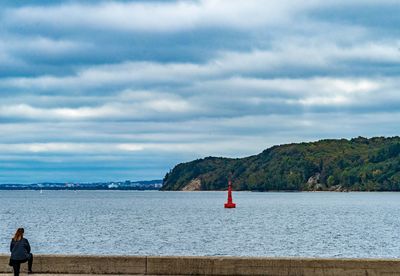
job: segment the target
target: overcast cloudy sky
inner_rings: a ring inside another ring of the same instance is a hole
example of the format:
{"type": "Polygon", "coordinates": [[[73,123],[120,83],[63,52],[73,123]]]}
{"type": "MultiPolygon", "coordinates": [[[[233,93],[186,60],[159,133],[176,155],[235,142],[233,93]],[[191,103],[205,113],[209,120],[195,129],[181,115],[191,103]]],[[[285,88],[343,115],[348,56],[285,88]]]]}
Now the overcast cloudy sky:
{"type": "Polygon", "coordinates": [[[400,6],[398,0],[310,0],[306,1],[286,0],[124,1],[29,1],[1,0],[0,9],[0,183],[51,181],[84,181],[160,179],[177,163],[211,155],[216,156],[239,157],[255,154],[275,144],[333,138],[364,136],[392,136],[400,134],[400,6]]]}

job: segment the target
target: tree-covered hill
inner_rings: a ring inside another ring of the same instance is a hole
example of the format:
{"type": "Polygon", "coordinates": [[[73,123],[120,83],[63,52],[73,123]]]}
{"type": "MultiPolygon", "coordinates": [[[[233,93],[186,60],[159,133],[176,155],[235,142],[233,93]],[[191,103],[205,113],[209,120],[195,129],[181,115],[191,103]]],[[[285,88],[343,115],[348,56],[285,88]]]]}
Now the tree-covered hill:
{"type": "Polygon", "coordinates": [[[400,137],[390,137],[392,138],[377,137],[369,139],[360,137],[349,140],[344,139],[338,140],[323,140],[315,142],[274,146],[257,155],[244,158],[236,159],[213,157],[209,157],[186,163],[179,164],[165,176],[162,190],[221,190],[226,189],[228,178],[231,178],[234,190],[245,190],[260,191],[281,190],[304,191],[310,190],[363,191],[400,191],[400,137]]]}

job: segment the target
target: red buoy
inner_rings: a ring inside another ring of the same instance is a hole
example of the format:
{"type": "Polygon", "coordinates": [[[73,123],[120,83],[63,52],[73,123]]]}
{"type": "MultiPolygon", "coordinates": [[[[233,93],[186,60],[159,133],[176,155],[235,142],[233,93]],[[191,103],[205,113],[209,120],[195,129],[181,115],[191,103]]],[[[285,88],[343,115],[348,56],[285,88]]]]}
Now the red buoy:
{"type": "Polygon", "coordinates": [[[230,180],[228,183],[228,197],[227,201],[224,205],[225,208],[235,208],[236,206],[236,204],[232,202],[232,185],[230,180]]]}

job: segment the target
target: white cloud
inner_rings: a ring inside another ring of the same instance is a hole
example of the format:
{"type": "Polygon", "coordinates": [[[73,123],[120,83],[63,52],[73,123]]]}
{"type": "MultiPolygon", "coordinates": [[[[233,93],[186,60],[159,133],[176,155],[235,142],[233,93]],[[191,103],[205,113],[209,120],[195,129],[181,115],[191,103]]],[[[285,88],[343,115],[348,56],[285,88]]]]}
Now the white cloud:
{"type": "MultiPolygon", "coordinates": [[[[109,1],[86,4],[70,3],[63,3],[58,5],[44,6],[25,6],[6,10],[4,16],[7,24],[34,24],[58,29],[75,28],[146,32],[174,32],[198,28],[221,27],[243,30],[252,30],[256,28],[275,27],[285,25],[289,26],[308,19],[306,14],[316,8],[327,9],[338,6],[352,8],[362,5],[377,5],[376,1],[371,0],[365,1],[338,1],[330,0],[326,1],[316,0],[303,1],[295,0],[197,0],[199,1],[149,2],[144,1],[136,2],[125,2],[109,1]]],[[[397,4],[396,0],[381,0],[378,5],[390,5],[397,4]]]]}
{"type": "Polygon", "coordinates": [[[351,100],[341,95],[334,95],[330,97],[325,96],[325,97],[318,96],[310,97],[298,100],[297,102],[307,106],[320,105],[330,106],[335,105],[343,105],[350,104],[351,100]]]}
{"type": "Polygon", "coordinates": [[[304,1],[250,0],[246,1],[234,0],[202,0],[200,1],[181,1],[165,3],[159,2],[134,2],[130,3],[110,2],[103,2],[99,4],[65,4],[46,7],[25,7],[8,10],[6,14],[7,21],[16,24],[23,22],[27,24],[47,24],[59,28],[90,28],[129,31],[136,31],[167,32],[185,30],[196,28],[217,26],[241,29],[249,29],[266,25],[274,26],[279,23],[286,22],[298,12],[306,9],[317,4],[318,1],[304,1]]]}
{"type": "Polygon", "coordinates": [[[0,144],[0,150],[4,153],[12,152],[17,153],[70,153],[74,154],[79,153],[98,153],[111,153],[117,151],[139,151],[143,150],[143,147],[139,145],[129,144],[100,143],[57,143],[49,142],[47,143],[30,143],[8,144],[0,144]]]}
{"type": "Polygon", "coordinates": [[[168,116],[187,112],[194,113],[199,112],[200,109],[187,100],[176,95],[158,92],[148,92],[138,91],[136,94],[135,91],[126,91],[116,95],[112,98],[108,97],[103,98],[104,103],[97,106],[61,107],[56,97],[53,103],[56,107],[39,107],[33,106],[35,102],[29,104],[25,103],[21,104],[0,104],[0,116],[11,118],[21,118],[45,121],[64,120],[68,121],[91,120],[102,119],[106,120],[119,119],[139,119],[150,118],[156,116],[168,116]]]}
{"type": "MultiPolygon", "coordinates": [[[[209,103],[213,101],[222,102],[227,105],[236,99],[241,100],[244,107],[246,103],[255,106],[262,104],[271,108],[275,105],[286,106],[283,111],[297,105],[335,107],[340,106],[344,107],[357,106],[368,106],[372,104],[377,104],[375,97],[379,99],[381,90],[388,91],[393,91],[398,84],[397,78],[343,78],[323,77],[301,78],[296,79],[286,78],[262,79],[240,77],[213,81],[204,82],[196,86],[195,91],[209,91],[201,99],[209,103]],[[219,96],[217,91],[228,91],[229,103],[223,96],[219,96]]],[[[400,96],[393,95],[392,100],[400,101],[400,96]]]]}
{"type": "Polygon", "coordinates": [[[182,83],[189,81],[195,78],[210,76],[215,70],[211,67],[187,63],[174,63],[164,64],[152,62],[125,62],[121,64],[93,66],[79,71],[73,76],[59,77],[47,75],[48,76],[12,78],[4,80],[1,86],[10,86],[24,88],[53,89],[60,88],[81,89],[113,84],[123,85],[149,83],[155,82],[160,83],[166,82],[171,83],[182,83]]]}
{"type": "Polygon", "coordinates": [[[25,104],[20,104],[17,105],[0,106],[0,112],[1,116],[6,117],[28,118],[35,119],[43,120],[50,119],[48,120],[61,119],[69,120],[80,119],[87,119],[112,116],[121,116],[123,113],[123,111],[117,108],[110,106],[103,106],[95,108],[90,107],[68,108],[39,108],[35,107],[25,104]]]}
{"type": "Polygon", "coordinates": [[[7,38],[7,41],[5,42],[9,49],[9,51],[16,52],[14,51],[28,53],[33,52],[37,54],[40,53],[48,55],[60,55],[77,51],[88,50],[91,44],[69,40],[57,40],[42,36],[36,37],[24,36],[26,37],[17,37],[7,38]]]}

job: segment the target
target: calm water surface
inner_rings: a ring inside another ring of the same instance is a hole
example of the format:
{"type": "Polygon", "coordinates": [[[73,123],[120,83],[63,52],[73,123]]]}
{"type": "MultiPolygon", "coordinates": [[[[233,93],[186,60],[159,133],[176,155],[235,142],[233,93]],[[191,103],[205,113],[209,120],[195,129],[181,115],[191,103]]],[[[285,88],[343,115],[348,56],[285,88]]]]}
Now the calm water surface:
{"type": "Polygon", "coordinates": [[[400,258],[400,193],[263,193],[235,192],[233,196],[238,207],[234,209],[224,209],[223,204],[226,199],[225,192],[77,191],[45,191],[41,194],[37,191],[0,191],[0,253],[8,253],[9,239],[17,227],[25,227],[27,236],[35,253],[80,254],[146,255],[193,255],[282,256],[335,257],[371,257],[378,258],[389,257],[400,258]]]}

